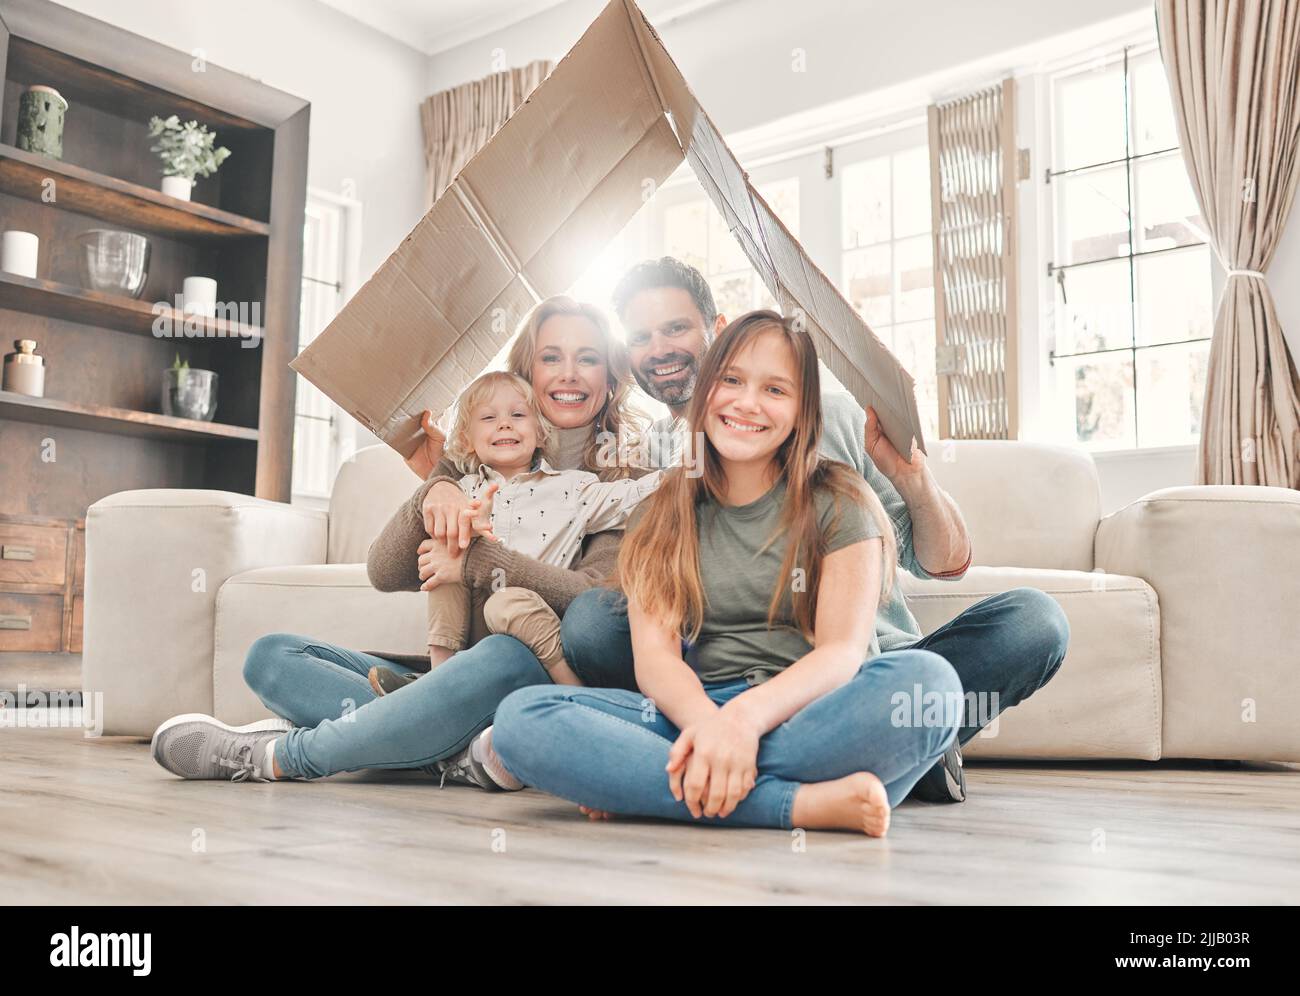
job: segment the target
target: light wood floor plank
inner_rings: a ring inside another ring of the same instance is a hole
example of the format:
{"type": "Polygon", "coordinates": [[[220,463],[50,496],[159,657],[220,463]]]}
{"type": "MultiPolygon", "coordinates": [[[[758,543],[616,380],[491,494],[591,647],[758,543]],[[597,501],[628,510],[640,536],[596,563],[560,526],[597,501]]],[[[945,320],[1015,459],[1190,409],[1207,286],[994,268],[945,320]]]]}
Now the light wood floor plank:
{"type": "Polygon", "coordinates": [[[1278,764],[1223,770],[1199,764],[969,764],[969,802],[955,806],[906,805],[897,810],[887,839],[813,832],[800,839],[782,831],[728,830],[627,820],[591,825],[569,804],[531,791],[504,796],[451,785],[443,791],[418,772],[360,773],[309,783],[243,784],[180,781],[153,764],[145,742],[120,738],[85,739],[78,730],[0,728],[0,861],[6,869],[4,903],[808,903],[1296,903],[1300,882],[1300,766],[1278,764]]]}

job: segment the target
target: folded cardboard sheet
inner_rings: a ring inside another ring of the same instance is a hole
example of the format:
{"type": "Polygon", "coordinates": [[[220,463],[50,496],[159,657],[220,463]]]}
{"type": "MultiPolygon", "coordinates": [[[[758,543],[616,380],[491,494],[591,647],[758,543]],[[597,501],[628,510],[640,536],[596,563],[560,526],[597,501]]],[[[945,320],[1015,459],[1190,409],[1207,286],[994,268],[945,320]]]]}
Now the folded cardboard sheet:
{"type": "Polygon", "coordinates": [[[291,366],[405,457],[420,441],[419,414],[426,408],[438,414],[486,367],[536,301],[565,291],[685,158],[783,312],[806,321],[822,360],[861,404],[875,406],[887,437],[905,454],[913,438],[923,447],[912,379],[792,237],[754,188],[633,0],[612,0],[555,70],[466,166],[411,233],[291,366]]]}

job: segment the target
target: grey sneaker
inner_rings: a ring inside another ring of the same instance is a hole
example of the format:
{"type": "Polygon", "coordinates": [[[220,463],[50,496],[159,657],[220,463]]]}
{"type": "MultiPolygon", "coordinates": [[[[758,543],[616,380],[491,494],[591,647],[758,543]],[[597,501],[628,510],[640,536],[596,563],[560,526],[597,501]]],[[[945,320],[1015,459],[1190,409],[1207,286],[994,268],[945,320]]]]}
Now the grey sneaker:
{"type": "Polygon", "coordinates": [[[227,779],[233,781],[269,781],[269,773],[262,771],[267,743],[292,729],[292,723],[284,719],[270,719],[236,727],[229,726],[208,715],[194,713],[175,716],[158,727],[151,741],[152,758],[168,771],[185,779],[227,779]]]}
{"type": "Polygon", "coordinates": [[[456,784],[471,785],[489,791],[517,791],[523,784],[503,785],[493,777],[485,763],[491,729],[490,725],[475,737],[465,749],[449,758],[434,763],[427,769],[433,774],[440,775],[440,788],[450,781],[456,784]]]}
{"type": "Polygon", "coordinates": [[[915,785],[908,797],[928,802],[957,803],[965,801],[967,795],[963,759],[960,745],[956,741],[933,766],[915,785]]]}

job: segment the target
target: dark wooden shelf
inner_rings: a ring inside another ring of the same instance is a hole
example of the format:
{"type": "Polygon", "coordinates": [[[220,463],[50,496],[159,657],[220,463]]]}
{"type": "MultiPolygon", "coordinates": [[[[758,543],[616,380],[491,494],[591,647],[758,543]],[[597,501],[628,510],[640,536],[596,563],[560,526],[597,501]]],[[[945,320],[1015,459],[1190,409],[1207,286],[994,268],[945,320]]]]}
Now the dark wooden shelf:
{"type": "Polygon", "coordinates": [[[0,143],[0,190],[42,204],[46,179],[55,180],[56,206],[88,215],[129,228],[184,240],[221,240],[266,237],[271,233],[269,224],[198,203],[178,200],[153,189],[104,175],[82,167],[0,143]]]}
{"type": "Polygon", "coordinates": [[[39,279],[32,279],[0,271],[0,307],[117,331],[152,336],[155,321],[162,316],[178,326],[186,322],[199,322],[202,328],[202,339],[238,337],[248,341],[262,336],[262,328],[222,319],[182,315],[169,306],[159,312],[148,302],[39,279]]]}
{"type": "Polygon", "coordinates": [[[0,273],[0,319],[7,318],[14,334],[39,340],[52,365],[46,386],[54,398],[34,398],[0,390],[0,436],[16,445],[0,459],[0,512],[71,519],[104,495],[135,488],[208,488],[286,501],[291,497],[296,378],[289,364],[297,350],[311,107],[305,100],[204,60],[201,51],[172,48],[48,0],[0,0],[0,228],[20,228],[38,235],[45,265],[36,281],[0,273]],[[159,190],[161,162],[150,150],[149,118],[174,115],[207,126],[231,155],[216,174],[198,183],[194,201],[176,200],[159,190]],[[150,237],[154,253],[143,301],[112,290],[85,290],[75,261],[76,235],[88,228],[122,229],[150,237]],[[17,113],[23,90],[38,83],[55,87],[69,101],[62,160],[17,149],[17,113]],[[218,423],[159,415],[162,377],[175,355],[220,376],[218,423]],[[184,276],[202,273],[215,279],[226,299],[259,303],[261,312],[186,319],[171,309],[184,276]],[[56,464],[43,464],[38,444],[52,432],[67,437],[56,464]]]}
{"type": "Polygon", "coordinates": [[[159,88],[20,37],[15,37],[11,45],[7,75],[25,85],[57,81],[58,90],[72,106],[86,105],[100,108],[130,119],[146,122],[154,115],[165,118],[175,113],[183,120],[196,119],[212,127],[246,130],[258,128],[255,122],[185,97],[171,90],[159,88]]]}
{"type": "Polygon", "coordinates": [[[152,413],[106,406],[34,397],[0,390],[0,418],[93,431],[166,440],[199,443],[219,441],[257,441],[260,433],[255,429],[214,422],[205,422],[152,413]]]}

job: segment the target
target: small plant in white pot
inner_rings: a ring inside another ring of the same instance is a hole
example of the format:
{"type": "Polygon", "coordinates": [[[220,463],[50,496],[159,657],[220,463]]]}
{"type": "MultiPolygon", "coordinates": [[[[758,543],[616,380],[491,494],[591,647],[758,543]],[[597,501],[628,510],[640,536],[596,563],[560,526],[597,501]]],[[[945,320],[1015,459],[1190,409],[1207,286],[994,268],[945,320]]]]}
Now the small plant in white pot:
{"type": "Polygon", "coordinates": [[[148,137],[158,140],[149,150],[159,155],[163,162],[162,192],[183,200],[189,200],[195,179],[211,176],[230,155],[230,149],[223,147],[213,147],[217,135],[195,121],[182,124],[175,114],[165,119],[155,116],[151,118],[148,137]]]}

